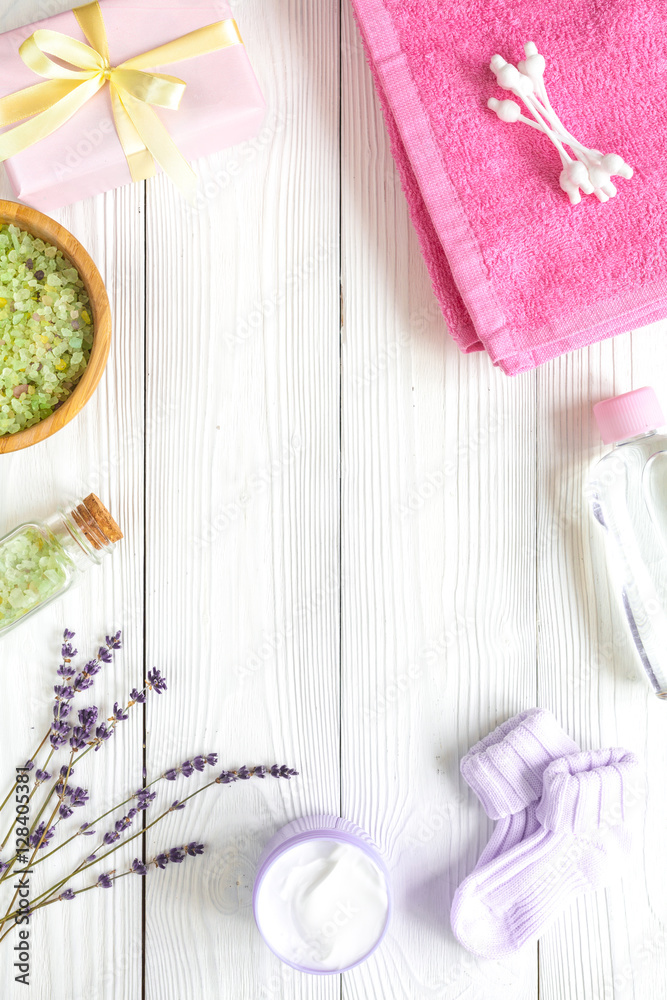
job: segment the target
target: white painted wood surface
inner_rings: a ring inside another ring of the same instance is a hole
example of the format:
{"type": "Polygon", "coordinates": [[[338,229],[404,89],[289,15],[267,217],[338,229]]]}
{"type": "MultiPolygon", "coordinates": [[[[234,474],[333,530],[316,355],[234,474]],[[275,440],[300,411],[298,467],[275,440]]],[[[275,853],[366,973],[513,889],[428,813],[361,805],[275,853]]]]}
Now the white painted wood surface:
{"type": "MultiPolygon", "coordinates": [[[[149,877],[143,902],[139,879],[54,907],[34,924],[30,996],[60,1000],[214,1000],[400,1000],[538,1000],[664,1000],[667,977],[667,869],[664,856],[665,711],[638,674],[605,574],[599,539],[581,497],[587,469],[602,454],[589,401],[645,383],[661,384],[667,371],[667,324],[627,335],[510,380],[479,356],[462,357],[445,332],[410,223],[350,8],[315,0],[240,0],[233,7],[270,106],[260,137],[199,164],[205,203],[193,213],[162,179],[94,199],[55,214],[92,252],[107,282],[116,319],[112,356],[99,390],[82,415],[50,441],[0,461],[0,533],[92,488],[107,502],[127,533],[116,554],[80,588],[1,642],[0,744],[6,773],[29,753],[46,722],[60,629],[69,624],[85,652],[111,628],[125,628],[125,648],[97,689],[112,704],[157,664],[169,676],[170,691],[146,710],[148,776],[199,751],[218,750],[225,765],[279,761],[299,766],[301,777],[291,784],[266,781],[213,789],[148,839],[147,852],[198,837],[209,846],[205,857],[149,877]],[[458,775],[458,761],[472,743],[509,715],[537,703],[551,708],[583,747],[622,743],[647,760],[649,795],[638,859],[624,883],[576,903],[539,942],[510,961],[481,963],[457,946],[447,923],[450,898],[487,839],[491,826],[458,775]],[[265,841],[284,821],[313,811],[340,812],[368,829],[387,853],[395,877],[396,915],[386,943],[366,965],[342,977],[306,977],[281,966],[260,941],[249,906],[254,867],[265,841]]],[[[98,804],[141,784],[143,720],[138,712],[85,775],[98,804]]],[[[0,3],[2,30],[68,6],[67,1],[0,3]]],[[[0,970],[1,997],[23,997],[5,950],[0,970]]]]}

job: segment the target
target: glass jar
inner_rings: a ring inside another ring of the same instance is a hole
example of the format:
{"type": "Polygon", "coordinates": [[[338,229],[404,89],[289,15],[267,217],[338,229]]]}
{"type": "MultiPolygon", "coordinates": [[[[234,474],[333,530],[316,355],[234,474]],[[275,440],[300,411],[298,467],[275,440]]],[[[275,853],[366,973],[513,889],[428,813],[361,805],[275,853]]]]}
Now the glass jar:
{"type": "Polygon", "coordinates": [[[119,527],[95,494],[91,494],[84,499],[75,501],[68,508],[60,509],[42,523],[23,523],[0,540],[0,637],[44,606],[59,597],[73,585],[87,568],[101,562],[102,558],[112,552],[116,542],[123,537],[119,527]]]}

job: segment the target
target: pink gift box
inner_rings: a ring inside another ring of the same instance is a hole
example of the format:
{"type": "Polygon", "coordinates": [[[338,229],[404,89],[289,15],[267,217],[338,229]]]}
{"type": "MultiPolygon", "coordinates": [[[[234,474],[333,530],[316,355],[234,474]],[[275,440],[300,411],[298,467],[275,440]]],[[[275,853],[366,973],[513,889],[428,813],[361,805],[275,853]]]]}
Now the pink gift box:
{"type": "MultiPolygon", "coordinates": [[[[115,129],[108,86],[103,88],[70,120],[50,136],[4,162],[15,197],[45,212],[131,182],[129,167],[115,129]]],[[[154,108],[188,162],[255,136],[259,130],[265,114],[265,103],[244,45],[234,45],[207,55],[151,69],[178,77],[188,85],[177,111],[154,108]]],[[[115,65],[204,26],[233,16],[227,2],[208,3],[179,0],[141,0],[137,4],[124,0],[99,0],[107,31],[111,64],[115,65]]],[[[47,28],[86,41],[73,13],[67,12],[0,35],[0,98],[43,81],[24,64],[17,49],[37,28],[47,28]]]]}

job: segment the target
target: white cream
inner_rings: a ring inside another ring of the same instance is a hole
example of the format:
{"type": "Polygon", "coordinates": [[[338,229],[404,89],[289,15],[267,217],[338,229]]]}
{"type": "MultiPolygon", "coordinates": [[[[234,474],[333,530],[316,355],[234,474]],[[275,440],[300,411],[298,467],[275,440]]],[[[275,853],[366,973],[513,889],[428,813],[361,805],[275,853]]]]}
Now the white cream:
{"type": "Polygon", "coordinates": [[[257,905],[258,922],[267,941],[278,954],[289,962],[315,970],[334,972],[356,963],[370,951],[381,936],[387,920],[388,900],[385,877],[373,861],[359,847],[327,839],[315,839],[294,846],[281,855],[267,871],[258,892],[257,905]]]}

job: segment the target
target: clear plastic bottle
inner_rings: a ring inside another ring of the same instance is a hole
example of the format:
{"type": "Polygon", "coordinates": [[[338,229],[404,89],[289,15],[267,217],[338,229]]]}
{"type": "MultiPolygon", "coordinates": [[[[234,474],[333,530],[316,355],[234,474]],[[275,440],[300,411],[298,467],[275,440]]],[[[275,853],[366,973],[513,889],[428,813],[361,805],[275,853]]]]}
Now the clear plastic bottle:
{"type": "Polygon", "coordinates": [[[667,436],[656,433],[666,422],[654,389],[645,387],[598,403],[593,409],[604,441],[616,445],[596,466],[587,488],[596,520],[604,527],[610,568],[639,658],[658,697],[667,700],[667,436]]]}
{"type": "Polygon", "coordinates": [[[84,499],[76,501],[66,509],[59,510],[43,522],[22,524],[0,540],[0,637],[41,608],[63,594],[89,566],[99,564],[102,558],[114,550],[114,543],[123,537],[120,529],[105,507],[93,493],[84,499]]]}

